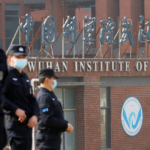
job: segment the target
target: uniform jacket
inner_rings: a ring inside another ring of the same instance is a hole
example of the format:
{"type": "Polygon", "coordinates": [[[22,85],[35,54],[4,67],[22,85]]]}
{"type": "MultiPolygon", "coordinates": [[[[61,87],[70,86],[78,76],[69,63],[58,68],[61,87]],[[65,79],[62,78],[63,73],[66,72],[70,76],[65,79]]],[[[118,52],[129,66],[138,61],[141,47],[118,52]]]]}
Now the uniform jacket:
{"type": "Polygon", "coordinates": [[[32,92],[32,88],[29,80],[27,76],[24,72],[20,73],[14,68],[10,67],[9,70],[10,70],[8,75],[5,81],[5,85],[3,90],[4,96],[4,101],[3,106],[5,110],[9,111],[9,114],[10,116],[8,120],[7,127],[6,126],[7,130],[8,136],[17,137],[27,137],[31,136],[31,129],[27,127],[28,120],[34,115],[39,116],[39,109],[37,101],[32,92]],[[18,117],[14,114],[18,107],[19,108],[25,111],[27,118],[24,122],[25,123],[21,123],[18,121],[18,117]]]}
{"type": "Polygon", "coordinates": [[[41,87],[41,88],[37,96],[37,100],[40,108],[40,113],[38,125],[38,130],[48,130],[52,131],[61,132],[66,131],[68,122],[65,120],[64,120],[62,107],[60,102],[58,100],[54,93],[46,89],[41,87]]]}

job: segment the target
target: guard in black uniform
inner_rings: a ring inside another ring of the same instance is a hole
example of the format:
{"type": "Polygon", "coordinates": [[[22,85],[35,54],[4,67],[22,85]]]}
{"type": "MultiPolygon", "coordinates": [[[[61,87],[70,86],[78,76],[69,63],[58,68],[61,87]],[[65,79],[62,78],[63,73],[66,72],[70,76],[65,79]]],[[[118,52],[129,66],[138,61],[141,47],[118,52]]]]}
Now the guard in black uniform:
{"type": "Polygon", "coordinates": [[[66,131],[69,133],[71,133],[73,131],[73,127],[72,126],[68,121],[64,120],[62,107],[60,102],[58,100],[54,93],[52,91],[57,85],[57,80],[55,80],[59,77],[55,75],[53,70],[49,68],[50,69],[41,69],[39,75],[40,86],[41,86],[40,90],[37,96],[37,100],[40,108],[40,114],[38,124],[38,128],[37,126],[38,131],[36,137],[36,143],[39,150],[60,150],[61,140],[61,133],[65,131],[66,131]]]}
{"type": "Polygon", "coordinates": [[[2,110],[2,106],[1,108],[4,98],[3,100],[2,90],[4,85],[4,81],[8,73],[7,66],[7,61],[6,56],[3,50],[0,48],[0,150],[2,150],[7,143],[6,133],[4,125],[4,114],[2,110]]]}
{"type": "Polygon", "coordinates": [[[39,114],[39,109],[38,104],[35,97],[33,96],[32,92],[32,88],[29,80],[27,75],[22,71],[25,66],[27,65],[26,52],[26,47],[22,45],[11,45],[9,53],[8,60],[10,62],[9,73],[5,81],[4,92],[5,100],[6,100],[3,105],[4,109],[10,111],[10,116],[7,123],[6,127],[9,143],[10,141],[11,150],[31,150],[32,144],[32,128],[36,126],[39,114]]]}

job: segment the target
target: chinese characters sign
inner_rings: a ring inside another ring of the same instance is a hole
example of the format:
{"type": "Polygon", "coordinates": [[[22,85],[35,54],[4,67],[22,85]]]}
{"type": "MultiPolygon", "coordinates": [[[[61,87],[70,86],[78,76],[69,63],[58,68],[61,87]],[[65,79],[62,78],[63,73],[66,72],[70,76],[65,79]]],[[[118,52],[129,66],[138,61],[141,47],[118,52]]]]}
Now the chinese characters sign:
{"type": "MultiPolygon", "coordinates": [[[[111,17],[108,17],[108,19],[102,20],[100,22],[101,26],[99,40],[101,45],[105,45],[105,41],[110,45],[118,44],[117,43],[114,37],[114,31],[116,28],[116,24],[111,17]]],[[[46,44],[44,43],[46,42],[50,44],[55,44],[56,40],[55,20],[53,16],[48,16],[42,25],[42,44],[46,44]]],[[[95,42],[95,38],[93,38],[93,34],[94,35],[96,30],[95,23],[97,22],[97,18],[95,17],[91,17],[85,16],[84,20],[85,25],[84,26],[84,31],[85,35],[83,38],[84,44],[88,46],[89,47],[95,42]]],[[[74,46],[76,40],[77,22],[77,20],[75,16],[71,18],[69,15],[62,27],[63,29],[63,36],[65,39],[69,39],[71,34],[71,42],[74,46]]],[[[129,40],[129,43],[132,47],[134,45],[134,41],[133,36],[131,31],[132,27],[132,23],[128,21],[127,17],[123,17],[123,22],[121,26],[123,27],[121,36],[118,43],[122,44],[129,40]]],[[[145,22],[145,28],[147,29],[142,29],[142,25],[144,21],[144,17],[140,16],[139,26],[138,35],[138,42],[141,43],[142,41],[146,41],[150,44],[150,21],[145,22]]],[[[20,26],[21,31],[25,34],[26,40],[26,44],[29,44],[29,36],[32,30],[32,28],[35,22],[31,20],[30,14],[26,14],[25,19],[25,24],[21,23],[20,26]]]]}

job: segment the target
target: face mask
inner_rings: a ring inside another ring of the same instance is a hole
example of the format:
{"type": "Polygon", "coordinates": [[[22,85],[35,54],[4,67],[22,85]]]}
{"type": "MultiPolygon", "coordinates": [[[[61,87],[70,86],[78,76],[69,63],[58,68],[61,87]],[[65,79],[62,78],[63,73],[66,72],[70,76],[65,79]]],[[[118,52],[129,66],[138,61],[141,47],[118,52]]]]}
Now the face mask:
{"type": "Polygon", "coordinates": [[[53,83],[52,87],[54,90],[57,86],[57,80],[54,80],[54,85],[53,83]]]}
{"type": "Polygon", "coordinates": [[[57,86],[57,80],[53,80],[54,82],[54,84],[52,85],[49,86],[53,86],[52,87],[54,90],[57,86]]]}
{"type": "Polygon", "coordinates": [[[27,65],[27,59],[14,59],[15,64],[14,67],[15,68],[21,70],[27,65]]]}

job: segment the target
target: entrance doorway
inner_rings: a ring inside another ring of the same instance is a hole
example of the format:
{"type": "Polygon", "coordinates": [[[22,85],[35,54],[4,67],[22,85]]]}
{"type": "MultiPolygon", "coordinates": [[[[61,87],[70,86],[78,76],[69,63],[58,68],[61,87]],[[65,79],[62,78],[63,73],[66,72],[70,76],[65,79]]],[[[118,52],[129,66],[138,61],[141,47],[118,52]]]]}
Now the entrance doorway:
{"type": "Polygon", "coordinates": [[[69,87],[67,88],[56,88],[54,91],[54,92],[56,95],[58,99],[61,103],[63,108],[64,114],[64,116],[65,120],[66,120],[73,125],[74,129],[73,133],[70,134],[66,132],[63,133],[62,136],[61,150],[76,150],[76,113],[75,96],[75,88],[71,88],[69,87]]]}

